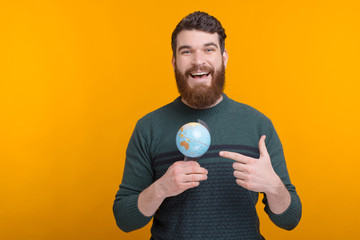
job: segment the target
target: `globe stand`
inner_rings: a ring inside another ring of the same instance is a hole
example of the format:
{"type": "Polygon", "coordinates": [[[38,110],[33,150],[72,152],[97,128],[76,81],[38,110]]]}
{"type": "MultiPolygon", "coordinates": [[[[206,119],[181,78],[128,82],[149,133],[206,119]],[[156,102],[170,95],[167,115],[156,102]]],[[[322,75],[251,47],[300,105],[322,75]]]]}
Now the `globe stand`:
{"type": "Polygon", "coordinates": [[[184,161],[196,161],[201,157],[194,158],[186,156],[185,155],[184,161]]]}

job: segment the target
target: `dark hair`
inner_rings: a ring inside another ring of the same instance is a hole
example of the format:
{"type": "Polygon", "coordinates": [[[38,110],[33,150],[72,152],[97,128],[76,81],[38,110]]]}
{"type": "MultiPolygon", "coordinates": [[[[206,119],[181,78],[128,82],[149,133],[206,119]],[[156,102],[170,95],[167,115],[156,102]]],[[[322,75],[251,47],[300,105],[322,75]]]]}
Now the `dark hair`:
{"type": "Polygon", "coordinates": [[[176,56],[177,36],[182,30],[197,30],[206,32],[211,33],[218,33],[221,52],[223,54],[225,47],[225,40],[226,36],[225,31],[220,22],[214,17],[204,12],[197,11],[188,15],[180,21],[174,30],[172,34],[172,39],[171,44],[172,46],[173,56],[176,56]]]}

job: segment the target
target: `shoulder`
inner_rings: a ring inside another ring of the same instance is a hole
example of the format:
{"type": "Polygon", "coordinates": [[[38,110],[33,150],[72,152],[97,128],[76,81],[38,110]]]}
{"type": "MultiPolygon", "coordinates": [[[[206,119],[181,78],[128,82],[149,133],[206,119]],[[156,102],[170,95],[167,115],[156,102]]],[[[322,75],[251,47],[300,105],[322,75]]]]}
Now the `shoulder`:
{"type": "Polygon", "coordinates": [[[263,113],[253,107],[246,104],[237,102],[233,100],[231,100],[233,114],[237,116],[238,120],[254,133],[257,137],[257,141],[260,136],[265,135],[267,136],[266,141],[267,145],[271,143],[271,146],[281,147],[281,143],[274,126],[272,120],[263,113]]]}
{"type": "Polygon", "coordinates": [[[173,111],[173,107],[174,103],[172,102],[171,102],[155,110],[148,113],[139,119],[138,122],[140,124],[149,124],[149,123],[161,121],[173,111]]]}
{"type": "Polygon", "coordinates": [[[177,102],[177,98],[176,100],[165,105],[155,110],[148,113],[142,117],[138,120],[136,125],[136,129],[145,134],[147,132],[153,130],[151,131],[156,131],[161,132],[163,128],[173,122],[176,114],[177,102]]]}
{"type": "Polygon", "coordinates": [[[248,120],[255,121],[259,121],[265,123],[271,123],[271,121],[265,114],[261,112],[257,109],[249,105],[242,103],[236,101],[230,98],[231,110],[229,110],[235,114],[238,114],[242,116],[242,117],[246,117],[248,120]]]}

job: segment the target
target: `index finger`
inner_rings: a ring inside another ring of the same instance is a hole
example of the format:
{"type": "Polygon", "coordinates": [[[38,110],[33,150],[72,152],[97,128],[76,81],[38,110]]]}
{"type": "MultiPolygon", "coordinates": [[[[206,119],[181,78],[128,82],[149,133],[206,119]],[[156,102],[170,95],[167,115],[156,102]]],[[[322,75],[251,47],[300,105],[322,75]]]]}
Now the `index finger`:
{"type": "Polygon", "coordinates": [[[231,159],[244,164],[248,163],[249,157],[246,156],[239,153],[226,151],[222,151],[218,154],[222,157],[226,158],[231,159]]]}

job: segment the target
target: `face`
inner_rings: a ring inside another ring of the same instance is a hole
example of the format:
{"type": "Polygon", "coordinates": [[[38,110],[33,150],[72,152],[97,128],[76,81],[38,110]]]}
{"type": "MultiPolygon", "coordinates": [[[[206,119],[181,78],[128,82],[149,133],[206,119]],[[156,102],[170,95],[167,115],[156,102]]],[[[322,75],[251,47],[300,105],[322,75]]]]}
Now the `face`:
{"type": "Polygon", "coordinates": [[[226,49],[222,55],[217,33],[210,33],[194,30],[183,30],[178,34],[175,58],[173,56],[172,63],[175,71],[175,75],[179,91],[183,101],[189,105],[196,108],[205,108],[215,104],[222,96],[221,94],[223,89],[224,81],[224,75],[228,57],[226,49]]]}

